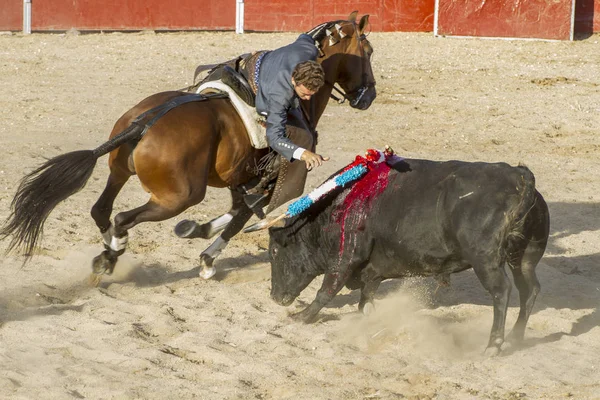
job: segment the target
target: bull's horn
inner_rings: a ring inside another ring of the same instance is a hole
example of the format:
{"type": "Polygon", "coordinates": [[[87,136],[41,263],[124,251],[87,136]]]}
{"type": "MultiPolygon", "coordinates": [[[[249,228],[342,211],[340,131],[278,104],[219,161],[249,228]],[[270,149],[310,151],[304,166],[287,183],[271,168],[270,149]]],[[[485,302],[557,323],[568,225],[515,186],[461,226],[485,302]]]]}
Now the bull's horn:
{"type": "Polygon", "coordinates": [[[281,227],[285,226],[285,220],[286,214],[282,214],[276,218],[269,220],[263,220],[256,223],[248,227],[243,229],[243,233],[256,232],[254,231],[263,230],[274,226],[281,227]]]}

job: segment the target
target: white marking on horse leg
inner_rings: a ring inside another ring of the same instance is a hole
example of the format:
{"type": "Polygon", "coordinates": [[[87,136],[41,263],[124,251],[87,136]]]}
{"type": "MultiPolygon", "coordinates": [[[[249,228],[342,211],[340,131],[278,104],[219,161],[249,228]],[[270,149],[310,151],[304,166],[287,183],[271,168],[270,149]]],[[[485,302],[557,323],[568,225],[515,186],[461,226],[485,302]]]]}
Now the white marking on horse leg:
{"type": "Polygon", "coordinates": [[[201,253],[201,257],[202,269],[199,273],[199,276],[204,279],[209,279],[216,274],[216,269],[212,265],[214,261],[221,253],[223,249],[225,249],[228,244],[228,241],[226,241],[219,235],[216,240],[206,249],[201,253]],[[206,258],[210,258],[210,262],[209,264],[206,262],[206,258]]]}
{"type": "Polygon", "coordinates": [[[112,227],[101,233],[102,234],[103,242],[106,245],[104,246],[110,247],[112,235],[112,227]]]}
{"type": "Polygon", "coordinates": [[[114,236],[114,230],[112,225],[109,229],[102,233],[103,242],[105,246],[116,252],[120,251],[125,249],[128,243],[128,235],[126,232],[125,236],[119,237],[114,236]]]}
{"type": "Polygon", "coordinates": [[[127,245],[128,241],[128,234],[125,234],[125,236],[121,237],[112,236],[110,244],[110,247],[113,251],[117,252],[125,249],[127,245]]]}
{"type": "Polygon", "coordinates": [[[233,217],[230,213],[226,213],[221,216],[216,218],[211,221],[210,222],[211,229],[215,230],[220,228],[223,226],[227,225],[233,218],[233,217]]]}
{"type": "Polygon", "coordinates": [[[223,236],[218,236],[216,240],[206,249],[200,254],[202,255],[206,255],[214,259],[220,255],[223,249],[225,249],[228,244],[228,241],[226,241],[221,237],[223,236]]]}

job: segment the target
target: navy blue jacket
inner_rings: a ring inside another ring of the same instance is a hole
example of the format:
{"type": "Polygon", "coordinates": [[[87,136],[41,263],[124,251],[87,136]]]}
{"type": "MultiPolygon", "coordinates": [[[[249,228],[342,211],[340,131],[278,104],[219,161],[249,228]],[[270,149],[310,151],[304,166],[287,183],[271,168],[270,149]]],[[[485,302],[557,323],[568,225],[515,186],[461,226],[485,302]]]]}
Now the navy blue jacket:
{"type": "Polygon", "coordinates": [[[287,120],[287,115],[290,109],[299,107],[300,103],[291,81],[291,74],[298,63],[311,60],[316,60],[318,52],[313,38],[306,34],[301,34],[294,43],[270,52],[265,55],[260,65],[258,81],[258,90],[256,98],[256,109],[259,114],[266,116],[267,129],[266,134],[269,146],[290,161],[294,152],[299,147],[285,136],[285,128],[287,120]]]}

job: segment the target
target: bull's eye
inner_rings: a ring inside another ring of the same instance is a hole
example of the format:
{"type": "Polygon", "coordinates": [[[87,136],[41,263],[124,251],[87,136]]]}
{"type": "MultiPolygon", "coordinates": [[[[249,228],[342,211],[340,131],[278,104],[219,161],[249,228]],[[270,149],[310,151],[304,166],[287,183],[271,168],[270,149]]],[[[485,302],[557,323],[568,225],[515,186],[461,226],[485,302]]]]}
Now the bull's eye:
{"type": "Polygon", "coordinates": [[[277,248],[272,248],[271,253],[272,257],[275,257],[276,256],[278,251],[277,252],[277,248]]]}

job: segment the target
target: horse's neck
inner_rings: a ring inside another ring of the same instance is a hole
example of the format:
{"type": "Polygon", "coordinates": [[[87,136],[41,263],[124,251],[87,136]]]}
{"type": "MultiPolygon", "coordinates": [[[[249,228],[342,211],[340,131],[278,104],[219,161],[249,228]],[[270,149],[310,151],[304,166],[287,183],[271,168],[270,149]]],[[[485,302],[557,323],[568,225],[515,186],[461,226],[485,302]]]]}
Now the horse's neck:
{"type": "Polygon", "coordinates": [[[311,101],[305,101],[304,104],[306,108],[308,115],[311,120],[310,122],[313,127],[316,127],[328,104],[329,99],[332,92],[332,86],[326,84],[325,87],[312,97],[311,101]]]}

